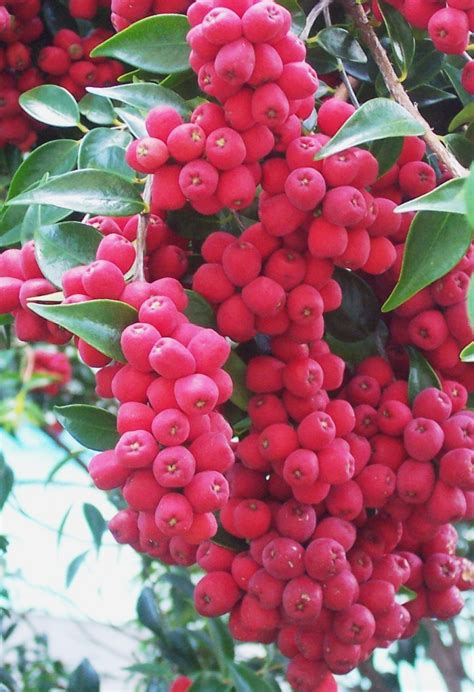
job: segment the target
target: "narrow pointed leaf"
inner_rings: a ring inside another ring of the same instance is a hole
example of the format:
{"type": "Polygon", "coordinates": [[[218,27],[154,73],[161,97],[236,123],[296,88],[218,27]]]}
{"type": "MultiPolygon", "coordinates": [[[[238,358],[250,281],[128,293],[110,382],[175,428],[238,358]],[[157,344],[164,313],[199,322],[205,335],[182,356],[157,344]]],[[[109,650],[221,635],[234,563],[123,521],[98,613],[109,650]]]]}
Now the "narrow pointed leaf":
{"type": "Polygon", "coordinates": [[[384,139],[424,134],[424,127],[401,106],[387,98],[375,98],[363,104],[346,122],[336,134],[316,155],[316,160],[322,159],[351,147],[368,142],[384,139]]]}
{"type": "Polygon", "coordinates": [[[36,258],[44,276],[57,287],[61,289],[61,279],[64,272],[77,266],[89,264],[95,260],[97,248],[103,237],[94,227],[78,222],[71,221],[45,226],[40,226],[34,233],[36,258]]]}
{"type": "Polygon", "coordinates": [[[112,87],[89,87],[88,92],[99,96],[103,96],[109,99],[121,102],[134,107],[149,110],[156,106],[168,105],[173,107],[183,114],[187,113],[189,109],[184,100],[179,96],[169,89],[164,88],[154,83],[142,83],[125,84],[112,87]]]}
{"type": "Polygon", "coordinates": [[[463,362],[467,362],[469,363],[474,362],[474,342],[472,342],[465,347],[464,347],[460,354],[460,358],[463,362]]]}
{"type": "Polygon", "coordinates": [[[137,186],[110,171],[100,171],[92,169],[83,169],[52,178],[36,188],[22,193],[6,203],[10,205],[25,205],[44,204],[85,213],[109,216],[128,216],[143,212],[144,204],[137,186]]]}
{"type": "Polygon", "coordinates": [[[104,409],[95,406],[82,404],[73,404],[54,408],[58,420],[65,429],[74,439],[87,448],[97,451],[105,451],[114,448],[119,439],[119,435],[117,431],[117,420],[115,415],[104,409]]]}
{"type": "Polygon", "coordinates": [[[99,692],[100,688],[100,679],[98,674],[88,659],[86,657],[73,672],[70,677],[67,692],[99,692]]]}
{"type": "Polygon", "coordinates": [[[113,36],[95,48],[91,53],[91,57],[104,57],[115,58],[133,66],[159,74],[167,74],[181,71],[188,68],[190,49],[186,41],[186,35],[190,28],[186,16],[178,14],[162,14],[149,17],[133,23],[129,27],[113,36]]]}
{"type": "Polygon", "coordinates": [[[393,7],[385,2],[381,2],[380,7],[390,40],[390,45],[394,59],[401,74],[401,79],[405,79],[412,64],[415,53],[415,40],[413,34],[412,29],[400,13],[393,7]]]}
{"type": "MultiPolygon", "coordinates": [[[[75,557],[68,566],[66,572],[66,587],[69,588],[77,573],[81,565],[82,565],[88,554],[88,550],[75,557]]],[[[81,689],[79,688],[69,688],[72,689],[81,689]]]]}
{"type": "Polygon", "coordinates": [[[464,214],[466,211],[466,206],[464,192],[465,179],[461,178],[456,178],[446,182],[428,193],[398,206],[395,212],[400,213],[408,211],[419,211],[448,212],[454,214],[464,214]]]}
{"type": "Polygon", "coordinates": [[[408,397],[411,404],[419,392],[429,387],[435,387],[442,390],[440,381],[434,370],[418,349],[407,345],[406,349],[408,353],[410,364],[408,382],[408,397]]]}
{"type": "Polygon", "coordinates": [[[224,370],[232,377],[233,385],[233,392],[230,400],[243,411],[246,411],[251,395],[246,386],[246,365],[242,359],[241,359],[233,350],[224,366],[224,370]]]}
{"type": "Polygon", "coordinates": [[[46,84],[34,88],[21,94],[19,101],[20,105],[25,112],[33,118],[45,124],[58,127],[73,127],[79,123],[80,115],[77,103],[72,95],[65,88],[50,84],[46,84]]]}
{"type": "Polygon", "coordinates": [[[449,132],[451,133],[457,130],[461,126],[474,121],[474,101],[465,106],[451,121],[449,125],[449,132]]]}
{"type": "Polygon", "coordinates": [[[417,214],[411,225],[405,245],[403,262],[399,280],[391,294],[382,307],[383,312],[391,311],[402,304],[420,290],[443,276],[453,268],[466,252],[471,242],[471,232],[465,218],[457,214],[430,212],[426,211],[417,214]]]}
{"type": "Polygon", "coordinates": [[[101,545],[103,535],[107,528],[107,524],[100,511],[93,505],[88,503],[83,503],[83,512],[88,525],[93,537],[94,543],[97,550],[99,550],[101,545]]]}
{"type": "Polygon", "coordinates": [[[46,319],[51,321],[83,339],[102,353],[117,361],[125,361],[120,345],[121,334],[125,327],[137,321],[138,317],[137,310],[122,302],[103,299],[73,304],[51,305],[30,302],[29,307],[33,312],[46,319]]]}

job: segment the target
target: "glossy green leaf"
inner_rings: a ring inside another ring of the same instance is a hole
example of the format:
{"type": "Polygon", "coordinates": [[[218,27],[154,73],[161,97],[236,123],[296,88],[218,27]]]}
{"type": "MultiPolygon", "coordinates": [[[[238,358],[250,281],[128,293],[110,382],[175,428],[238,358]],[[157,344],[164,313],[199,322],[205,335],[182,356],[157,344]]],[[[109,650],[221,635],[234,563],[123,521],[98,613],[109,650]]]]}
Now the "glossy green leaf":
{"type": "Polygon", "coordinates": [[[430,212],[421,212],[416,215],[411,225],[406,241],[402,268],[399,280],[391,294],[382,307],[382,312],[388,312],[399,306],[419,291],[444,275],[456,265],[466,252],[471,241],[471,232],[465,219],[457,214],[430,212]]]}
{"type": "Polygon", "coordinates": [[[465,362],[470,363],[474,362],[474,341],[471,341],[468,345],[464,347],[460,354],[460,357],[461,361],[465,362]]]}
{"type": "Polygon", "coordinates": [[[156,603],[155,595],[153,591],[150,587],[145,587],[141,592],[136,605],[138,619],[146,628],[159,635],[163,635],[163,626],[161,616],[158,610],[156,603]]]}
{"type": "Polygon", "coordinates": [[[72,304],[48,305],[37,303],[29,303],[29,308],[38,315],[57,324],[83,339],[101,352],[115,360],[123,362],[124,358],[120,345],[121,334],[125,327],[137,321],[138,316],[136,310],[130,306],[122,302],[104,299],[72,304]]]}
{"type": "Polygon", "coordinates": [[[99,692],[100,688],[100,677],[86,657],[75,670],[71,674],[67,690],[69,692],[99,692]]]}
{"type": "Polygon", "coordinates": [[[364,339],[376,330],[379,318],[379,302],[369,285],[354,272],[337,268],[334,276],[342,290],[342,303],[338,309],[325,314],[325,327],[331,335],[341,341],[359,341],[364,339]]]}
{"type": "Polygon", "coordinates": [[[395,212],[400,213],[408,211],[420,211],[443,212],[454,214],[464,214],[466,209],[464,194],[464,189],[465,179],[460,178],[456,178],[446,182],[428,193],[398,206],[395,212]]]}
{"type": "Polygon", "coordinates": [[[70,210],[60,209],[56,207],[47,205],[29,207],[23,206],[16,206],[6,207],[4,212],[0,217],[0,247],[6,246],[30,239],[38,228],[43,224],[51,224],[62,220],[70,214],[70,210]]]}
{"type": "Polygon", "coordinates": [[[132,136],[128,132],[107,128],[101,128],[100,127],[92,130],[83,137],[79,150],[78,163],[78,168],[83,169],[94,169],[110,171],[127,179],[132,180],[136,177],[136,172],[125,162],[125,152],[128,145],[132,140],[132,136]]]}
{"type": "Polygon", "coordinates": [[[93,505],[88,503],[83,503],[83,512],[93,538],[97,552],[99,550],[102,542],[103,533],[107,530],[107,524],[100,511],[93,505]]]}
{"type": "Polygon", "coordinates": [[[471,324],[474,329],[474,275],[471,275],[469,286],[467,294],[467,300],[466,304],[468,317],[471,324]]]}
{"type": "Polygon", "coordinates": [[[109,125],[114,124],[115,116],[113,107],[109,99],[108,99],[91,94],[86,94],[79,103],[79,111],[91,122],[100,125],[109,125]]]}
{"type": "Polygon", "coordinates": [[[328,53],[343,60],[348,60],[352,62],[363,63],[367,62],[367,57],[356,39],[345,29],[338,27],[329,27],[319,31],[316,37],[316,43],[328,53]]]}
{"type": "Polygon", "coordinates": [[[148,136],[145,124],[145,121],[138,110],[131,107],[122,108],[116,107],[115,111],[118,117],[123,121],[130,131],[136,138],[140,138],[148,136]]]}
{"type": "Polygon", "coordinates": [[[471,229],[474,229],[474,165],[473,165],[467,178],[465,181],[464,192],[464,199],[467,219],[471,229]]]}
{"type": "Polygon", "coordinates": [[[369,145],[369,150],[376,158],[379,164],[379,178],[383,175],[394,165],[398,158],[403,146],[403,137],[381,140],[377,140],[369,145]]]}
{"type": "Polygon", "coordinates": [[[11,182],[7,198],[9,199],[16,196],[33,185],[39,183],[45,174],[52,176],[60,175],[68,172],[72,170],[76,164],[78,151],[78,143],[74,140],[67,139],[48,141],[31,152],[29,156],[24,160],[18,168],[11,182]]]}
{"type": "Polygon", "coordinates": [[[73,221],[44,226],[40,226],[34,234],[35,242],[35,252],[37,260],[44,276],[57,287],[62,288],[61,279],[64,272],[77,266],[89,264],[95,260],[98,246],[103,237],[93,226],[73,221]]]}
{"type": "Polygon", "coordinates": [[[0,451],[0,512],[6,503],[14,484],[14,475],[12,470],[5,462],[4,455],[0,451]]]}
{"type": "Polygon", "coordinates": [[[380,2],[379,6],[383,16],[384,21],[390,40],[390,46],[394,60],[400,72],[400,76],[401,82],[405,80],[412,63],[415,53],[415,41],[412,29],[400,13],[400,12],[390,5],[384,2],[380,2]]]}
{"type": "Polygon", "coordinates": [[[456,99],[456,96],[450,92],[430,85],[423,85],[425,86],[420,86],[410,91],[410,98],[416,103],[419,108],[425,108],[449,100],[456,99]]]}
{"type": "Polygon", "coordinates": [[[260,676],[243,663],[238,663],[228,662],[228,666],[229,674],[234,684],[235,690],[237,692],[273,692],[273,691],[269,684],[260,676]]]}
{"type": "Polygon", "coordinates": [[[449,134],[444,136],[443,140],[447,147],[456,158],[464,167],[469,168],[474,161],[474,143],[470,141],[467,137],[462,134],[449,134]]]}
{"type": "Polygon", "coordinates": [[[6,203],[10,205],[21,205],[40,204],[53,205],[60,208],[72,209],[79,212],[112,216],[127,216],[139,213],[144,210],[144,204],[137,186],[125,180],[120,176],[108,171],[101,171],[90,169],[83,169],[52,178],[40,186],[22,193],[6,203]]]}
{"type": "Polygon", "coordinates": [[[224,370],[232,377],[233,385],[233,392],[230,400],[243,411],[247,410],[248,405],[251,395],[245,384],[246,380],[246,365],[242,359],[233,350],[224,366],[224,370]]]}
{"type": "Polygon", "coordinates": [[[462,126],[466,124],[474,121],[474,100],[464,107],[451,121],[449,125],[449,132],[453,132],[462,126]]]}
{"type": "Polygon", "coordinates": [[[295,0],[279,0],[279,4],[286,8],[291,14],[292,18],[292,29],[294,33],[299,34],[304,29],[306,22],[306,16],[299,3],[295,0]]]}
{"type": "Polygon", "coordinates": [[[188,298],[188,305],[185,311],[185,314],[191,322],[200,326],[214,328],[216,325],[214,313],[213,309],[204,297],[194,291],[186,289],[186,293],[188,298]]]}
{"type": "Polygon", "coordinates": [[[463,67],[466,61],[463,55],[451,55],[445,56],[445,60],[443,66],[443,70],[444,74],[452,85],[462,105],[465,106],[474,101],[474,98],[466,92],[461,82],[461,76],[463,67]]]}
{"type": "Polygon", "coordinates": [[[409,92],[417,87],[431,83],[434,77],[438,75],[444,64],[446,57],[444,54],[436,50],[431,40],[427,39],[425,40],[417,41],[415,55],[407,78],[404,83],[404,87],[409,92]]]}
{"type": "Polygon", "coordinates": [[[410,363],[408,381],[408,396],[411,405],[418,393],[429,387],[435,387],[442,390],[440,381],[432,367],[417,348],[407,345],[406,349],[408,353],[410,363]]]}
{"type": "Polygon", "coordinates": [[[312,67],[320,74],[327,74],[338,69],[338,62],[337,58],[329,54],[318,45],[313,44],[309,44],[307,52],[307,60],[312,67]]]}
{"type": "Polygon", "coordinates": [[[64,406],[56,406],[54,410],[60,423],[71,436],[83,446],[96,451],[105,451],[114,448],[120,437],[117,431],[117,420],[115,415],[104,409],[95,406],[83,404],[73,404],[64,406]]]}
{"type": "Polygon", "coordinates": [[[190,110],[183,99],[172,91],[164,88],[154,83],[133,83],[110,87],[98,88],[100,87],[89,87],[88,92],[130,105],[136,108],[140,108],[149,111],[152,107],[167,105],[175,108],[180,112],[185,114],[190,110]]]}
{"type": "MultiPolygon", "coordinates": [[[[74,558],[69,564],[66,571],[66,587],[69,588],[73,581],[79,569],[85,560],[88,554],[88,551],[85,551],[74,558]]],[[[83,688],[78,687],[70,687],[67,689],[74,690],[79,690],[83,688]]]]}
{"type": "Polygon", "coordinates": [[[210,540],[214,543],[238,553],[244,551],[248,549],[248,545],[246,541],[238,538],[229,533],[219,525],[217,532],[210,540]]]}
{"type": "Polygon", "coordinates": [[[80,117],[79,109],[77,103],[72,95],[65,88],[50,84],[45,84],[34,88],[21,94],[19,101],[21,107],[31,117],[45,124],[58,127],[74,127],[79,123],[80,117]]]}
{"type": "Polygon", "coordinates": [[[397,137],[419,135],[424,133],[424,127],[400,105],[386,98],[375,98],[363,104],[346,122],[336,134],[318,153],[315,158],[319,160],[354,146],[372,141],[397,137]]]}
{"type": "Polygon", "coordinates": [[[186,41],[186,36],[189,29],[189,24],[185,15],[175,14],[158,14],[133,23],[127,28],[108,39],[92,51],[91,57],[105,57],[114,58],[136,67],[159,74],[167,74],[181,71],[188,68],[189,62],[190,48],[186,41]]]}

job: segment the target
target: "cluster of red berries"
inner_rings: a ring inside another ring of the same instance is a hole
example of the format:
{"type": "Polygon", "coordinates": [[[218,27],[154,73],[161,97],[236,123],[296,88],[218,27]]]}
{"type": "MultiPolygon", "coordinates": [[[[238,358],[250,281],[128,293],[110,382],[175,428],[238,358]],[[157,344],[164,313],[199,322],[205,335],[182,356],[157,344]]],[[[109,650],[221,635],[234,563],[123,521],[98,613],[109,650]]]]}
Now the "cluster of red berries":
{"type": "Polygon", "coordinates": [[[111,0],[68,0],[68,7],[70,15],[76,19],[91,20],[95,17],[101,8],[110,8],[111,0]]]}
{"type": "Polygon", "coordinates": [[[43,84],[52,83],[62,86],[79,99],[84,95],[86,86],[109,86],[115,84],[118,76],[123,73],[123,67],[118,61],[106,59],[92,59],[89,54],[95,46],[113,34],[103,29],[95,29],[86,37],[81,37],[73,30],[61,29],[55,34],[52,45],[35,45],[39,39],[44,39],[44,26],[40,14],[42,6],[41,0],[9,0],[0,4],[0,148],[10,143],[25,151],[30,150],[37,140],[37,132],[44,126],[25,115],[19,105],[19,98],[22,93],[43,84]]]}
{"type": "Polygon", "coordinates": [[[40,349],[36,349],[33,354],[33,374],[40,376],[45,376],[52,379],[52,383],[33,387],[34,391],[40,391],[51,396],[56,396],[59,392],[72,378],[72,367],[68,355],[59,351],[53,351],[40,349]]]}
{"type": "MultiPolygon", "coordinates": [[[[427,0],[387,0],[391,5],[396,8],[413,27],[427,31],[436,49],[441,52],[450,55],[461,55],[466,51],[470,38],[470,32],[474,31],[474,2],[470,0],[449,0],[437,2],[431,2],[427,0]]],[[[474,63],[470,58],[464,66],[461,79],[464,89],[470,94],[474,94],[474,63]]],[[[377,0],[372,0],[372,10],[379,21],[383,20],[377,0]]]]}
{"type": "MultiPolygon", "coordinates": [[[[137,21],[150,15],[166,14],[171,13],[185,13],[192,1],[190,0],[108,0],[106,4],[111,6],[111,21],[113,26],[116,31],[120,31],[137,21]]],[[[79,4],[86,4],[81,0],[75,0],[79,4]]],[[[97,2],[97,0],[89,0],[89,2],[97,2]]]]}

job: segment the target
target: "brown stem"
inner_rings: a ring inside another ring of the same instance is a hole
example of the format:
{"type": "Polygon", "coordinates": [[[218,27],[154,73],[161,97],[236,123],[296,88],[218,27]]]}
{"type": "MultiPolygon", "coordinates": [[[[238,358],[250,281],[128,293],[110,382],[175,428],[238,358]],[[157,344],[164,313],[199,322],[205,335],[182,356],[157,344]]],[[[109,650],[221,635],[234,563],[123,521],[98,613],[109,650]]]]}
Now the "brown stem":
{"type": "MultiPolygon", "coordinates": [[[[348,102],[349,98],[349,92],[346,85],[342,82],[336,89],[333,95],[333,98],[339,100],[348,102]]],[[[353,77],[348,76],[348,80],[354,90],[359,86],[359,80],[353,77]]]]}
{"type": "Polygon", "coordinates": [[[354,0],[341,0],[344,7],[353,20],[379,69],[389,92],[393,99],[407,110],[425,129],[423,139],[439,160],[454,177],[461,177],[467,175],[468,171],[464,168],[446,148],[432,130],[429,124],[419,112],[417,107],[411,100],[400,82],[386,53],[367,17],[363,7],[354,0]]]}
{"type": "Polygon", "coordinates": [[[139,217],[137,232],[136,255],[136,260],[133,281],[145,281],[145,268],[144,264],[146,252],[146,235],[150,213],[149,209],[150,205],[152,184],[153,177],[149,175],[146,180],[143,194],[143,198],[145,203],[145,210],[139,217]]]}
{"type": "MultiPolygon", "coordinates": [[[[422,622],[427,629],[430,638],[429,649],[429,655],[438,668],[445,681],[447,688],[452,692],[462,692],[461,680],[466,676],[461,662],[461,670],[457,664],[456,657],[453,657],[454,639],[453,640],[453,646],[447,647],[445,646],[433,621],[427,619],[422,622]]],[[[459,641],[456,636],[457,643],[459,646],[459,641]]]]}

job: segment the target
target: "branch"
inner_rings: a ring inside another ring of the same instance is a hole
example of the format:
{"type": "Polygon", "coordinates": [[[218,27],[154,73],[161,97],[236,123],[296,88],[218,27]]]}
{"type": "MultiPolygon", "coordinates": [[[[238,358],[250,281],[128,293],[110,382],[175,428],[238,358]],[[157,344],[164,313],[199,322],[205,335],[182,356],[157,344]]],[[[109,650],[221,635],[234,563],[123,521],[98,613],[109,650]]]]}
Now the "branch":
{"type": "Polygon", "coordinates": [[[146,180],[143,194],[143,198],[145,203],[145,210],[139,217],[137,231],[136,260],[133,281],[145,281],[145,274],[144,263],[146,252],[146,235],[150,213],[149,209],[150,205],[153,176],[149,175],[146,180]]]}
{"type": "Polygon", "coordinates": [[[429,634],[429,655],[436,665],[445,681],[447,688],[452,692],[462,692],[461,680],[464,678],[464,670],[461,663],[461,670],[459,670],[458,661],[454,660],[453,655],[452,647],[445,646],[435,625],[432,620],[426,619],[423,623],[429,634]]]}
{"type": "Polygon", "coordinates": [[[367,17],[362,5],[357,4],[356,0],[341,0],[344,7],[353,20],[379,69],[389,92],[393,99],[407,110],[425,129],[423,138],[438,159],[454,177],[462,177],[469,173],[446,148],[432,130],[429,124],[419,112],[417,107],[411,100],[400,82],[386,53],[367,17]]]}

